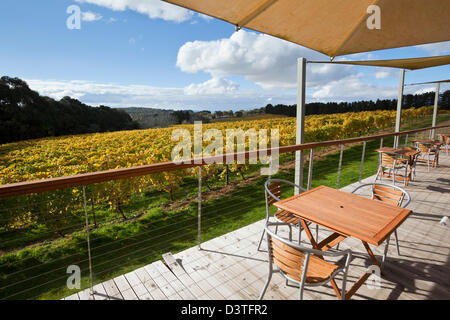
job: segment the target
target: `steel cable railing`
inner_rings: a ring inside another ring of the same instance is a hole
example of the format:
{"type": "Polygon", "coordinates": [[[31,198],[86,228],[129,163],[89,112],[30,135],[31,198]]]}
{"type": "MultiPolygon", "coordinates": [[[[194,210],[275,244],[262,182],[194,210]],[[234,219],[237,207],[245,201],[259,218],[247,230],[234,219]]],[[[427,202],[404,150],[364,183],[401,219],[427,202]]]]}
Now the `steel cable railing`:
{"type": "MultiPolygon", "coordinates": [[[[34,223],[41,240],[14,238],[13,232],[6,229],[0,230],[0,239],[8,234],[13,236],[2,241],[2,248],[14,248],[13,244],[17,243],[28,244],[23,247],[17,247],[13,250],[8,249],[0,253],[0,300],[21,297],[38,298],[49,289],[63,288],[67,274],[52,277],[63,273],[69,263],[80,265],[83,274],[89,273],[83,280],[92,289],[95,282],[105,280],[105,276],[113,276],[124,267],[148,263],[159,258],[161,254],[174,248],[175,251],[195,244],[199,246],[213,234],[230,231],[231,222],[239,221],[249,211],[264,208],[264,193],[262,187],[255,197],[259,200],[248,200],[248,189],[240,188],[240,183],[235,180],[229,188],[233,192],[223,193],[223,183],[213,182],[212,191],[202,183],[202,172],[200,168],[195,181],[192,177],[187,182],[180,184],[179,189],[171,194],[175,202],[171,201],[163,191],[152,190],[139,197],[131,194],[125,196],[133,199],[131,204],[122,206],[127,218],[125,221],[117,212],[112,211],[107,204],[97,200],[89,209],[87,199],[92,199],[95,195],[89,188],[81,187],[84,196],[80,198],[68,197],[58,199],[71,202],[75,213],[69,217],[53,216],[45,221],[33,221],[23,229],[32,228],[34,223]],[[68,231],[68,239],[50,236],[63,231],[68,231]],[[56,229],[41,229],[45,223],[57,225],[56,229]],[[67,251],[63,245],[58,246],[58,241],[73,247],[67,251]],[[94,214],[100,213],[96,217],[97,228],[94,228],[94,214]],[[41,250],[33,253],[33,246],[41,250]]],[[[360,141],[351,140],[348,144],[340,140],[339,162],[327,167],[313,166],[318,156],[313,149],[333,146],[329,145],[309,147],[309,158],[305,157],[307,175],[306,188],[310,189],[313,185],[314,175],[336,172],[336,188],[340,187],[341,174],[344,168],[345,157],[360,154],[359,175],[355,173],[356,182],[364,177],[364,164],[367,158],[367,153],[374,146],[368,141],[380,139],[380,146],[390,143],[389,136],[371,138],[360,141]],[[346,145],[350,145],[351,154],[346,155],[346,145]]],[[[32,204],[0,209],[1,213],[11,210],[28,210],[31,205],[45,205],[47,201],[40,201],[32,204]]],[[[259,185],[265,178],[257,174],[246,177],[249,182],[241,184],[259,185]]],[[[404,134],[405,145],[415,137],[419,136],[418,132],[404,134]]],[[[264,210],[260,210],[259,214],[248,220],[253,221],[264,218],[264,210]]],[[[45,215],[45,211],[33,211],[36,216],[45,215]]],[[[292,148],[285,152],[292,154],[297,150],[292,148]]],[[[288,170],[284,174],[292,175],[292,170],[288,170]]],[[[1,218],[0,224],[9,220],[1,218]]],[[[397,134],[400,142],[403,135],[397,134]]]]}

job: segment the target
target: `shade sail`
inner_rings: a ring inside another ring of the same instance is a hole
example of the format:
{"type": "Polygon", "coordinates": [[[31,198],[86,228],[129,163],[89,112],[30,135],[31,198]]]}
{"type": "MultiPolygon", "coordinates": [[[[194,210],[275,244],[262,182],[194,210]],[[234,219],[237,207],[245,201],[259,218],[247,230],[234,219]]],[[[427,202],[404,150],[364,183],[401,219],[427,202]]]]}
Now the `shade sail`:
{"type": "Polygon", "coordinates": [[[311,63],[326,63],[337,64],[356,65],[371,66],[386,67],[406,69],[410,70],[414,70],[445,65],[450,64],[450,55],[443,56],[426,57],[416,58],[401,59],[381,60],[376,60],[354,61],[308,61],[311,63]]]}
{"type": "Polygon", "coordinates": [[[290,41],[323,53],[331,57],[361,52],[446,41],[450,40],[450,0],[445,0],[327,0],[163,0],[228,22],[239,27],[244,27],[290,41]],[[367,20],[372,13],[367,13],[369,5],[377,5],[380,9],[381,29],[368,29],[367,20]]]}

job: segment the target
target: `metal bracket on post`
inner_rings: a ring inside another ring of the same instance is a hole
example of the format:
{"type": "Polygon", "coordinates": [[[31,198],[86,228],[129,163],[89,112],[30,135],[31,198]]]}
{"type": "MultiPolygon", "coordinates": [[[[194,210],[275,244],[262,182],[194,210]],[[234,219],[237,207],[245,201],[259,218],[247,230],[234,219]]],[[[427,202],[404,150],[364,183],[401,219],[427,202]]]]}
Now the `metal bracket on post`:
{"type": "Polygon", "coordinates": [[[199,169],[198,176],[198,247],[200,251],[201,249],[201,213],[202,193],[202,167],[200,166],[197,168],[199,169]]]}
{"type": "Polygon", "coordinates": [[[336,185],[336,189],[339,189],[340,177],[342,165],[343,153],[344,149],[344,145],[342,143],[340,146],[340,156],[339,160],[338,171],[336,185]]]}
{"type": "Polygon", "coordinates": [[[361,160],[360,169],[359,179],[359,183],[361,183],[363,167],[364,163],[366,147],[366,141],[363,142],[363,147],[361,160]]]}
{"type": "Polygon", "coordinates": [[[86,224],[86,234],[87,238],[88,254],[89,267],[90,279],[90,294],[94,296],[95,293],[93,289],[93,280],[92,263],[91,254],[90,241],[89,226],[89,222],[87,210],[87,206],[86,195],[85,186],[83,186],[83,192],[84,208],[86,224]]]}

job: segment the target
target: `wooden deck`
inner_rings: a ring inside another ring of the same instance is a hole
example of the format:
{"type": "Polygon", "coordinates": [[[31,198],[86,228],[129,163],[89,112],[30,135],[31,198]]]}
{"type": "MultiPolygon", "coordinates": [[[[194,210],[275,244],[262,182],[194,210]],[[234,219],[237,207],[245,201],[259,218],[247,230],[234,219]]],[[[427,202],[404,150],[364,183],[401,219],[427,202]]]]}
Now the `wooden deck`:
{"type": "MultiPolygon", "coordinates": [[[[163,259],[95,286],[96,295],[90,296],[88,289],[70,296],[65,300],[92,299],[99,300],[112,299],[257,299],[268,274],[267,252],[257,252],[257,246],[263,227],[263,220],[204,243],[201,250],[194,247],[174,255],[166,254],[163,259]]],[[[413,214],[399,227],[398,232],[401,256],[397,255],[394,238],[390,244],[388,257],[384,267],[379,289],[371,289],[364,284],[351,299],[450,299],[450,226],[443,226],[438,223],[444,215],[450,216],[450,156],[441,153],[440,166],[427,173],[426,164],[417,164],[416,179],[405,188],[411,193],[412,201],[408,208],[413,209],[413,214]]],[[[366,271],[371,262],[360,240],[349,238],[341,243],[340,249],[350,248],[354,253],[349,273],[347,289],[366,271]]],[[[298,299],[297,289],[291,285],[287,286],[282,275],[275,274],[267,291],[264,299],[298,299]]],[[[304,293],[304,299],[336,299],[333,289],[330,285],[319,287],[307,287],[304,293]]],[[[323,239],[331,233],[321,227],[318,239],[323,239]]],[[[370,246],[379,258],[385,245],[377,247],[370,246]]],[[[338,275],[337,283],[340,287],[342,277],[338,275]]],[[[351,190],[353,186],[346,186],[343,190],[351,190]]],[[[302,240],[306,243],[307,239],[303,232],[302,240]]],[[[364,181],[374,181],[372,176],[364,181]]],[[[390,182],[383,178],[383,182],[390,182]]],[[[264,241],[263,250],[266,248],[264,241]]]]}

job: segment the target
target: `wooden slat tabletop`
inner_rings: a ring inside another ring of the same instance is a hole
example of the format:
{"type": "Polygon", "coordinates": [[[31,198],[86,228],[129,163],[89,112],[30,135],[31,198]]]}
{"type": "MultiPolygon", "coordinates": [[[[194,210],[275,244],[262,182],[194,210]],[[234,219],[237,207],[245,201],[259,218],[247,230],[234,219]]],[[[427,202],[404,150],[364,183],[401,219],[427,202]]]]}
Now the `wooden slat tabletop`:
{"type": "Polygon", "coordinates": [[[342,234],[356,238],[368,243],[378,246],[406,219],[411,212],[411,210],[394,206],[324,186],[319,187],[289,198],[274,203],[275,206],[288,211],[304,219],[318,224],[342,234]]]}
{"type": "Polygon", "coordinates": [[[382,148],[374,150],[378,152],[382,152],[398,154],[409,157],[413,156],[421,152],[420,151],[398,148],[386,147],[384,147],[382,148]]]}
{"type": "Polygon", "coordinates": [[[419,140],[415,140],[411,141],[414,143],[431,144],[438,145],[438,146],[442,144],[439,140],[427,139],[420,139],[419,140]]]}

